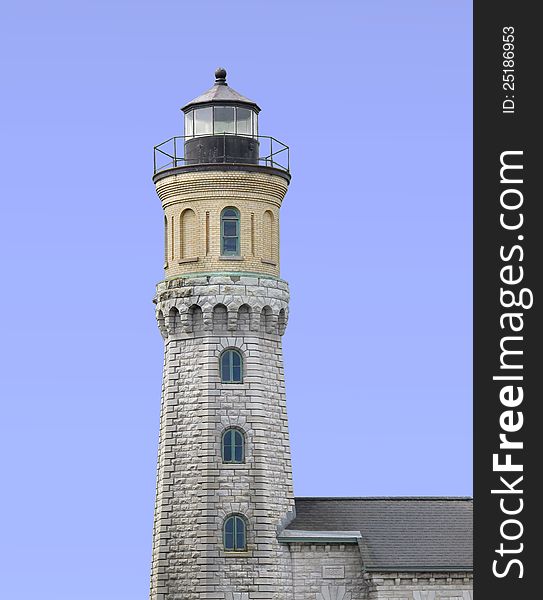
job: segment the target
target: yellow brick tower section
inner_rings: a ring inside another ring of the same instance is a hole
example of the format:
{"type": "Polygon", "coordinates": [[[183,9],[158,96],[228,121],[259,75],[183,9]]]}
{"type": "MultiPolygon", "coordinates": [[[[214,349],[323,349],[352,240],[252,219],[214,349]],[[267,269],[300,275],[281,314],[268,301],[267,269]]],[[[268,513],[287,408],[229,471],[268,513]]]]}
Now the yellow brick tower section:
{"type": "Polygon", "coordinates": [[[172,169],[155,177],[156,189],[164,210],[165,278],[170,279],[195,275],[222,273],[241,273],[279,277],[280,270],[279,241],[279,211],[288,187],[290,176],[277,170],[258,167],[245,169],[238,166],[234,169],[218,165],[211,169],[186,168],[172,169]],[[235,255],[223,252],[221,216],[227,208],[233,208],[239,215],[239,247],[235,255]]]}

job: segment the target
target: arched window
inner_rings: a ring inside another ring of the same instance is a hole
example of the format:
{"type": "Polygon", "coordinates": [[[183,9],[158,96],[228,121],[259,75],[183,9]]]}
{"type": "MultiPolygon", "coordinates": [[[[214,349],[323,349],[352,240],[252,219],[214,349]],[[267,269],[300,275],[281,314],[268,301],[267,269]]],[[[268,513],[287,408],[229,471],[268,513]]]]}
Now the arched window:
{"type": "Polygon", "coordinates": [[[223,535],[223,543],[225,551],[247,551],[246,530],[246,523],[244,518],[240,515],[230,515],[224,520],[223,535]]]}
{"type": "Polygon", "coordinates": [[[234,208],[230,207],[224,209],[221,214],[221,254],[227,256],[239,256],[240,252],[240,218],[239,211],[234,208]]]}
{"type": "Polygon", "coordinates": [[[241,354],[236,350],[232,349],[228,349],[221,354],[220,363],[221,381],[224,383],[242,383],[243,367],[243,360],[241,354]]]}
{"type": "Polygon", "coordinates": [[[229,428],[224,431],[222,438],[222,459],[224,463],[243,463],[245,459],[244,445],[245,447],[243,432],[236,428],[229,428]]]}

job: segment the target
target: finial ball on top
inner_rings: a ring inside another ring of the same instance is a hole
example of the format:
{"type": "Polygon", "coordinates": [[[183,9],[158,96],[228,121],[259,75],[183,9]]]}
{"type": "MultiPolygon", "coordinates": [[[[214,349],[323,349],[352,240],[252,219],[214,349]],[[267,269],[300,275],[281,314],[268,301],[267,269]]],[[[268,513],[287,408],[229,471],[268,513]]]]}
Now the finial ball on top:
{"type": "Polygon", "coordinates": [[[215,70],[215,76],[216,82],[220,82],[223,83],[225,82],[227,73],[225,69],[221,67],[220,67],[215,70]]]}

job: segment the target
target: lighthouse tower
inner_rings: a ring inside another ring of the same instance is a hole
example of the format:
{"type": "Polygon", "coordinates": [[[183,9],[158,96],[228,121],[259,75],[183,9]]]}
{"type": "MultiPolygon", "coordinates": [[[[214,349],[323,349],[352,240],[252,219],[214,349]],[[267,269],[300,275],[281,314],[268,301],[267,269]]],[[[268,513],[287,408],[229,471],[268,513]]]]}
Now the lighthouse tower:
{"type": "Polygon", "coordinates": [[[156,315],[165,346],[150,600],[287,600],[292,597],[292,573],[288,545],[278,542],[278,535],[293,517],[294,506],[281,339],[287,323],[289,295],[287,283],[279,278],[279,210],[290,180],[288,148],[273,138],[258,135],[259,105],[234,91],[226,82],[226,70],[217,68],[215,83],[209,90],[183,107],[185,135],[172,138],[156,147],[154,181],[164,212],[164,280],[156,286],[156,315]]]}

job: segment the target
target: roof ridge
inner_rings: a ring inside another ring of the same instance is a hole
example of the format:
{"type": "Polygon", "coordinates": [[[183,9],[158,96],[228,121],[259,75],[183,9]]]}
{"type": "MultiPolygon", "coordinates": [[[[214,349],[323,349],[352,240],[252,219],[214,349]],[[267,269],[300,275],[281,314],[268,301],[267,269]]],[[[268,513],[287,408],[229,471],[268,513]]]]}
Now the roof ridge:
{"type": "Polygon", "coordinates": [[[470,501],[474,500],[472,496],[369,496],[351,497],[329,496],[295,496],[294,500],[371,500],[403,500],[416,501],[439,500],[455,500],[470,501]]]}

